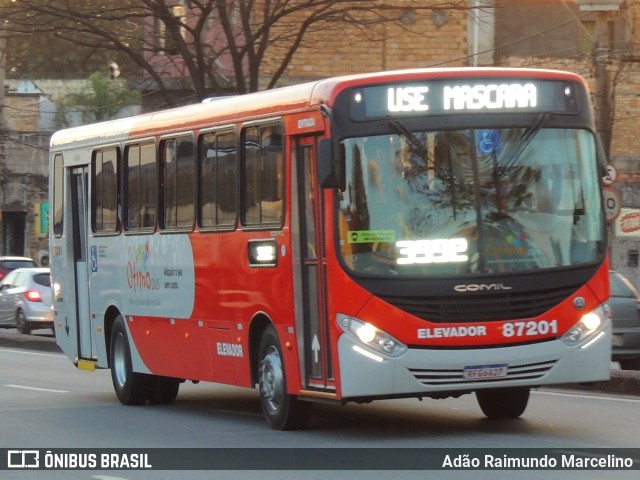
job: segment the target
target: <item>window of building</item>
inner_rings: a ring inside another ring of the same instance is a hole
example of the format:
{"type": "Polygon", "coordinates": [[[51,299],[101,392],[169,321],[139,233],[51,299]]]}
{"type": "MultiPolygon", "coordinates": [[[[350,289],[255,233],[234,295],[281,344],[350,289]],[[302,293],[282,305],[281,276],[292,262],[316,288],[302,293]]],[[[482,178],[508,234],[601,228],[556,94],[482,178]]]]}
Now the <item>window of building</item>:
{"type": "Polygon", "coordinates": [[[204,228],[231,228],[236,224],[237,194],[237,170],[236,137],[235,132],[212,132],[201,136],[199,146],[199,194],[199,225],[204,228]]]}
{"type": "MultiPolygon", "coordinates": [[[[595,48],[597,40],[596,29],[596,21],[585,20],[581,22],[582,27],[578,31],[578,40],[580,53],[588,55],[592,54],[594,48],[595,48]]],[[[615,44],[614,29],[614,22],[609,20],[606,24],[606,41],[609,48],[613,48],[615,44]]]]}
{"type": "Polygon", "coordinates": [[[98,150],[93,153],[93,176],[92,181],[93,193],[92,197],[93,203],[93,231],[99,233],[113,233],[117,232],[119,227],[117,214],[118,206],[118,150],[114,146],[106,149],[98,150]]]}
{"type": "Polygon", "coordinates": [[[281,225],[284,214],[283,208],[284,190],[284,150],[282,129],[281,125],[248,126],[243,132],[243,204],[242,219],[245,226],[268,226],[281,225]]]}
{"type": "Polygon", "coordinates": [[[186,33],[186,29],[182,25],[185,20],[185,7],[181,4],[170,6],[169,8],[171,16],[169,20],[158,17],[155,20],[155,31],[157,46],[161,55],[179,55],[178,40],[174,32],[179,31],[183,39],[186,33]]]}
{"type": "Polygon", "coordinates": [[[162,155],[161,159],[162,177],[163,221],[161,226],[165,229],[193,229],[195,212],[195,192],[196,188],[195,175],[195,149],[193,137],[189,136],[165,140],[162,145],[162,155]]]}
{"type": "Polygon", "coordinates": [[[153,230],[156,224],[157,198],[157,182],[158,176],[156,158],[156,150],[154,142],[136,145],[131,145],[126,148],[125,155],[125,173],[126,171],[124,208],[125,214],[125,229],[130,230],[153,230]]]}

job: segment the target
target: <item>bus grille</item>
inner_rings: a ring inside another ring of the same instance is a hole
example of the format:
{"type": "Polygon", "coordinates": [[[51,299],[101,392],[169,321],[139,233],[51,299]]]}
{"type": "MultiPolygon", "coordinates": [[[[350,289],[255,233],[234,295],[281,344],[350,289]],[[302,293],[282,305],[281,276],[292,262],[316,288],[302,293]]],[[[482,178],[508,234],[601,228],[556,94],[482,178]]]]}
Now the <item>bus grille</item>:
{"type": "Polygon", "coordinates": [[[449,369],[427,369],[409,368],[409,370],[416,380],[426,386],[457,385],[471,383],[494,382],[518,380],[533,380],[541,378],[549,372],[557,362],[557,360],[549,360],[549,361],[518,365],[509,365],[508,369],[507,376],[499,378],[477,379],[470,380],[464,378],[462,369],[457,370],[449,369]]]}
{"type": "Polygon", "coordinates": [[[384,295],[380,296],[383,300],[404,311],[425,320],[436,323],[456,323],[509,320],[536,317],[554,307],[578,290],[579,286],[569,286],[569,287],[513,293],[497,292],[483,292],[479,294],[470,294],[462,296],[424,297],[384,295]]]}

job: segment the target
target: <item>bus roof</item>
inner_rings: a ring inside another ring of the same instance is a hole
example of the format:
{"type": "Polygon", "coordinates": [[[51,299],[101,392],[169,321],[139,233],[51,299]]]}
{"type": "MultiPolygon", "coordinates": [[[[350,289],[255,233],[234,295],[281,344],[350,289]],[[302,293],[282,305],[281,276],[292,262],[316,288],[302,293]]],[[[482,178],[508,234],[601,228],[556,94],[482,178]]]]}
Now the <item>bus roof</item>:
{"type": "Polygon", "coordinates": [[[417,77],[438,79],[447,78],[499,77],[509,78],[528,77],[578,81],[587,87],[582,77],[573,73],[553,70],[510,68],[459,68],[415,69],[351,75],[329,78],[307,83],[248,94],[214,98],[202,103],[153,112],[131,117],[60,130],[53,135],[51,141],[51,150],[55,151],[69,147],[88,147],[94,145],[103,145],[158,135],[167,135],[250,119],[277,117],[286,113],[293,113],[320,106],[324,104],[331,108],[336,96],[344,89],[357,85],[411,80],[417,77]]]}

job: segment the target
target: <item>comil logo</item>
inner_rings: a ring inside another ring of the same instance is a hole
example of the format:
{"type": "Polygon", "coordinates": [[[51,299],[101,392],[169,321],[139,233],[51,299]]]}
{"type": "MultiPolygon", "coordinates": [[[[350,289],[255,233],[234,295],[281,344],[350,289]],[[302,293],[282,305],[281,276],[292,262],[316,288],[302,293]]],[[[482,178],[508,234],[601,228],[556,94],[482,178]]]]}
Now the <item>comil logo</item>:
{"type": "Polygon", "coordinates": [[[38,450],[8,450],[7,465],[8,469],[35,469],[39,468],[40,464],[39,458],[40,454],[38,450]]]}
{"type": "Polygon", "coordinates": [[[487,291],[506,290],[510,290],[513,288],[500,283],[496,283],[494,284],[463,284],[457,285],[453,288],[458,292],[472,292],[487,291]]]}

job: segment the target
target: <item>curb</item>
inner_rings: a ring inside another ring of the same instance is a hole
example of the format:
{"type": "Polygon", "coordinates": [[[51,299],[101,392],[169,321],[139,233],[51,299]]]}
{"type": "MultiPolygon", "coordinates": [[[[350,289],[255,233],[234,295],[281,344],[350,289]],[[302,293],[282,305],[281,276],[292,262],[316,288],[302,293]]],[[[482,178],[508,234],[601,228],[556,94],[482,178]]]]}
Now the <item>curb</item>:
{"type": "MultiPolygon", "coordinates": [[[[556,389],[603,393],[618,395],[623,395],[640,396],[640,371],[622,370],[611,369],[611,379],[608,381],[597,382],[588,384],[562,384],[544,387],[546,389],[556,389]]],[[[53,336],[35,335],[24,335],[16,333],[8,333],[0,332],[0,347],[22,349],[55,353],[62,353],[53,336]]]]}

